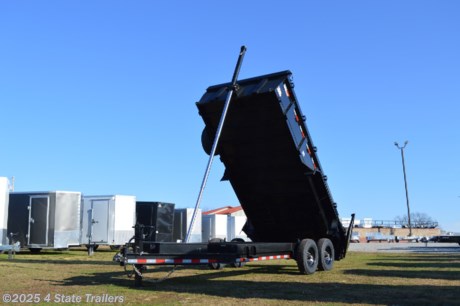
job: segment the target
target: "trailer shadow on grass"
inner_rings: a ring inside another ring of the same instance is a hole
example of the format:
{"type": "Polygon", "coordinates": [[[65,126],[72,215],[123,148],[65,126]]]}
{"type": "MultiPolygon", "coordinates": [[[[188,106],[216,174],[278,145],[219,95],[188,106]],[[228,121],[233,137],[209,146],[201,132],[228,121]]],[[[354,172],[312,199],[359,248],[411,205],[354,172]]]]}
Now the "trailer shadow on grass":
{"type": "MultiPolygon", "coordinates": [[[[172,267],[162,267],[156,271],[160,273],[145,274],[144,286],[137,288],[133,286],[135,280],[127,278],[125,272],[113,272],[95,273],[73,277],[60,281],[53,281],[54,285],[63,286],[76,286],[113,285],[130,288],[136,291],[136,295],[152,292],[177,293],[177,299],[180,300],[180,294],[184,293],[189,294],[205,295],[213,297],[243,299],[260,299],[310,303],[319,302],[334,303],[395,304],[454,304],[458,302],[458,288],[454,286],[416,285],[417,284],[399,285],[375,284],[370,281],[366,283],[358,283],[334,281],[309,281],[309,276],[301,275],[295,271],[295,267],[273,266],[265,266],[262,265],[248,269],[231,269],[219,271],[206,270],[203,266],[195,269],[200,271],[187,271],[188,276],[174,275],[170,278],[158,283],[150,282],[155,277],[163,277],[172,267]],[[266,276],[262,277],[261,274],[296,274],[300,281],[287,280],[283,281],[271,281],[266,276]],[[247,280],[242,279],[244,275],[249,276],[247,280]]],[[[382,273],[386,271],[359,270],[349,270],[344,273],[369,276],[371,281],[376,277],[423,277],[432,278],[433,271],[428,271],[418,276],[411,272],[389,273],[382,273]]],[[[437,272],[440,278],[449,280],[453,279],[457,280],[453,272],[447,271],[443,275],[437,272]]]]}
{"type": "MultiPolygon", "coordinates": [[[[409,247],[405,249],[406,252],[419,254],[436,253],[443,252],[441,253],[448,254],[458,254],[460,250],[460,247],[458,246],[449,247],[445,246],[438,247],[432,246],[412,246],[414,247],[409,247]]],[[[381,249],[384,251],[401,251],[401,248],[395,247],[391,248],[387,248],[381,249]]]]}
{"type": "Polygon", "coordinates": [[[333,282],[312,282],[314,283],[267,281],[235,281],[215,280],[201,281],[204,283],[191,285],[186,278],[173,284],[160,284],[147,288],[154,291],[203,294],[227,298],[250,299],[262,299],[286,301],[312,303],[316,302],[339,303],[392,304],[396,303],[401,304],[456,303],[458,294],[456,287],[422,286],[413,285],[401,286],[394,286],[371,284],[356,284],[333,282]]]}
{"type": "Polygon", "coordinates": [[[455,261],[454,258],[451,262],[445,261],[440,262],[432,261],[427,262],[423,261],[417,262],[417,260],[413,260],[410,262],[372,262],[367,264],[370,266],[386,267],[403,268],[431,268],[435,269],[450,268],[460,268],[460,261],[455,261]]]}
{"type": "Polygon", "coordinates": [[[133,280],[127,277],[126,273],[123,271],[116,271],[112,272],[104,272],[80,275],[61,280],[49,280],[39,279],[42,281],[46,281],[50,282],[54,286],[85,286],[108,285],[112,285],[124,287],[128,287],[133,285],[133,280]]]}
{"type": "Polygon", "coordinates": [[[435,263],[451,262],[456,261],[456,262],[460,261],[460,254],[456,255],[448,254],[450,255],[441,254],[431,255],[412,255],[408,256],[402,256],[380,257],[374,260],[376,261],[380,261],[381,262],[386,261],[390,261],[413,262],[437,262],[435,263]]]}
{"type": "Polygon", "coordinates": [[[344,274],[371,277],[377,277],[400,278],[418,279],[449,280],[460,280],[459,271],[450,271],[430,270],[414,271],[392,270],[378,270],[358,269],[346,270],[344,274]]]}

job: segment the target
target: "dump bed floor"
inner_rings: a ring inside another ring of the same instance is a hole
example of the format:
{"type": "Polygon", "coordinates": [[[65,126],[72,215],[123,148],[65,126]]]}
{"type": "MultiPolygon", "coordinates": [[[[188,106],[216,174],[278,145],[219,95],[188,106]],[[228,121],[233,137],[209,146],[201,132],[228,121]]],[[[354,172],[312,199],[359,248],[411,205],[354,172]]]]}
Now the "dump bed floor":
{"type": "MultiPolygon", "coordinates": [[[[219,142],[217,151],[226,169],[223,179],[229,180],[248,218],[249,225],[244,230],[253,241],[264,242],[279,242],[296,241],[307,237],[315,239],[327,237],[343,240],[345,232],[339,220],[335,204],[331,196],[303,116],[294,93],[290,70],[237,82],[238,90],[233,96],[219,142]]],[[[206,124],[202,139],[205,150],[210,152],[209,147],[212,143],[221,115],[230,84],[222,84],[209,87],[197,105],[200,114],[206,124]]]]}

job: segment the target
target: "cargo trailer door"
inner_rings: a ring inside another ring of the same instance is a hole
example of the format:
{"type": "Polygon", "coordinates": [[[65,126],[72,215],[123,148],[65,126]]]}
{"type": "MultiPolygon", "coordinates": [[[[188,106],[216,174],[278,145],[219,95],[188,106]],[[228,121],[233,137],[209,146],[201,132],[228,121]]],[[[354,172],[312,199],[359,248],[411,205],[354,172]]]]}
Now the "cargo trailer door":
{"type": "Polygon", "coordinates": [[[90,232],[92,237],[91,242],[101,244],[108,243],[109,204],[109,199],[98,199],[91,201],[91,218],[90,222],[91,226],[91,230],[90,232]]]}
{"type": "Polygon", "coordinates": [[[29,215],[28,241],[28,245],[35,245],[46,246],[48,243],[49,217],[49,205],[50,201],[48,196],[30,196],[29,215]]]}

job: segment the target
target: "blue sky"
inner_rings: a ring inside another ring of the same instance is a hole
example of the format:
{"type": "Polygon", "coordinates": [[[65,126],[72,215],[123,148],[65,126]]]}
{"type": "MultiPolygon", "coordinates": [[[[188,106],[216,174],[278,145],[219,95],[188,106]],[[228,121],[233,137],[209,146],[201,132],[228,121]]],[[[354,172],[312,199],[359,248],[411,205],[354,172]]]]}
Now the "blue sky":
{"type": "MultiPolygon", "coordinates": [[[[230,81],[241,44],[248,48],[240,74],[241,79],[288,69],[293,72],[296,92],[341,216],[346,217],[355,212],[357,217],[390,220],[407,213],[400,153],[392,143],[410,141],[405,151],[411,211],[425,213],[438,221],[445,230],[460,232],[460,39],[460,2],[452,1],[104,1],[6,1],[0,3],[0,104],[2,135],[0,155],[0,176],[16,177],[16,191],[59,190],[80,191],[87,195],[104,194],[131,194],[142,200],[173,202],[178,207],[194,207],[208,157],[202,150],[200,139],[203,124],[195,105],[209,85],[230,81]]],[[[230,185],[219,181],[224,169],[216,158],[203,198],[202,209],[239,204],[230,185]]]]}

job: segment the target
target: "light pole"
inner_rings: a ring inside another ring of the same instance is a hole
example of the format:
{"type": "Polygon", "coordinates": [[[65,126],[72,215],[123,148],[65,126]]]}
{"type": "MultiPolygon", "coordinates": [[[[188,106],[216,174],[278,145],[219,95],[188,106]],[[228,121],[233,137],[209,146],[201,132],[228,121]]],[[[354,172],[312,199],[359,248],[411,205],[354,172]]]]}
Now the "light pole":
{"type": "Polygon", "coordinates": [[[402,164],[403,168],[404,179],[406,196],[407,209],[408,215],[409,235],[410,236],[412,236],[412,232],[411,219],[410,213],[409,198],[408,193],[407,180],[405,167],[404,150],[404,149],[408,143],[407,139],[404,144],[404,146],[400,147],[398,143],[399,142],[396,142],[394,143],[397,148],[401,151],[402,164]]]}

